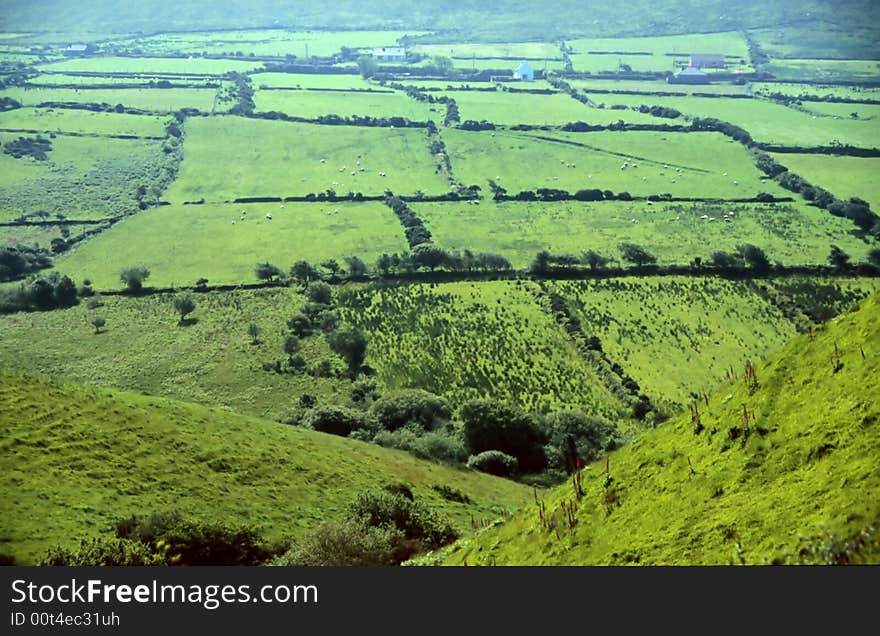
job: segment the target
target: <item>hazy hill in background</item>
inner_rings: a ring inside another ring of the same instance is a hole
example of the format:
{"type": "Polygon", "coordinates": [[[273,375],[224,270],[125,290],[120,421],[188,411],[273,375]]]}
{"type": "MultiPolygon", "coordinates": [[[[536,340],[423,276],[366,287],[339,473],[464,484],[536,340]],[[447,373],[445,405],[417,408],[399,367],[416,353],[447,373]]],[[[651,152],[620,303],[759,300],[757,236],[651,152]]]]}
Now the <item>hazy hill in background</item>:
{"type": "Polygon", "coordinates": [[[122,5],[115,0],[93,0],[89,2],[4,0],[0,16],[0,31],[120,33],[267,27],[356,29],[379,28],[429,29],[475,38],[516,40],[534,38],[546,39],[579,36],[651,35],[734,30],[780,25],[806,25],[822,22],[848,32],[876,22],[880,15],[878,4],[869,0],[845,0],[835,3],[812,0],[784,0],[768,2],[758,0],[686,2],[682,0],[633,0],[623,3],[565,0],[547,4],[517,0],[425,0],[415,3],[404,0],[339,0],[335,2],[259,0],[244,3],[227,0],[150,0],[122,5]]]}

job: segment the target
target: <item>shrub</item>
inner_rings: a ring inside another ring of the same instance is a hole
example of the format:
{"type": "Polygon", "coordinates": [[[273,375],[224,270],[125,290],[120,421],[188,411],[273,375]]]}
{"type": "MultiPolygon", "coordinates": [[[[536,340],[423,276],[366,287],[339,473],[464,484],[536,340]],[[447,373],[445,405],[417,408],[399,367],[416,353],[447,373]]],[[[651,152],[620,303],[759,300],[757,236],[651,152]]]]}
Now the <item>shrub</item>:
{"type": "Polygon", "coordinates": [[[489,450],[470,457],[467,462],[467,468],[494,475],[507,477],[513,474],[517,469],[518,463],[516,458],[500,451],[494,450],[489,450]]]}
{"type": "Polygon", "coordinates": [[[442,398],[426,391],[417,389],[402,391],[379,399],[372,405],[370,412],[386,430],[392,431],[414,422],[426,430],[431,430],[451,417],[451,410],[447,402],[442,398]]]}
{"type": "Polygon", "coordinates": [[[465,404],[461,409],[460,416],[463,423],[463,431],[465,443],[471,454],[479,454],[484,451],[497,450],[517,458],[519,466],[523,471],[537,471],[545,468],[546,460],[543,447],[547,440],[544,432],[539,429],[531,418],[510,406],[491,400],[475,400],[465,404]]]}
{"type": "Polygon", "coordinates": [[[140,541],[116,538],[95,538],[90,540],[82,540],[78,548],[70,549],[59,547],[51,548],[37,565],[43,566],[149,566],[168,565],[164,554],[153,552],[150,547],[140,541]]]}
{"type": "Polygon", "coordinates": [[[135,293],[141,291],[144,282],[150,275],[150,271],[144,266],[134,266],[123,269],[120,273],[120,280],[126,285],[128,292],[135,293]]]}
{"type": "Polygon", "coordinates": [[[303,418],[303,425],[308,428],[322,432],[346,437],[356,430],[367,427],[367,421],[360,413],[339,407],[312,408],[303,418]]]}
{"type": "Polygon", "coordinates": [[[341,522],[325,522],[310,532],[300,541],[296,542],[290,550],[268,563],[273,566],[392,566],[404,560],[397,553],[397,548],[403,540],[403,534],[395,528],[367,526],[355,520],[345,520],[341,522]]]}
{"type": "Polygon", "coordinates": [[[461,437],[453,432],[442,430],[426,431],[416,424],[411,424],[392,431],[380,430],[374,434],[371,441],[384,447],[408,451],[421,458],[450,463],[462,463],[466,461],[468,454],[463,441],[461,437]]]}
{"type": "Polygon", "coordinates": [[[400,531],[405,539],[418,541],[427,546],[438,547],[455,540],[458,535],[447,520],[420,503],[399,495],[382,490],[363,493],[347,508],[347,518],[359,520],[365,525],[372,527],[389,527],[400,531]]]}
{"type": "Polygon", "coordinates": [[[208,565],[259,565],[272,556],[269,550],[264,546],[262,536],[252,528],[233,528],[220,524],[199,523],[186,519],[179,512],[166,512],[144,517],[135,516],[118,521],[116,525],[117,538],[137,541],[165,555],[169,564],[185,566],[208,565]]]}
{"type": "Polygon", "coordinates": [[[544,421],[549,438],[545,451],[548,458],[548,465],[553,468],[571,471],[577,468],[579,462],[587,462],[595,460],[602,454],[618,446],[620,442],[616,429],[610,424],[599,419],[589,417],[579,411],[563,411],[549,414],[544,421]]]}

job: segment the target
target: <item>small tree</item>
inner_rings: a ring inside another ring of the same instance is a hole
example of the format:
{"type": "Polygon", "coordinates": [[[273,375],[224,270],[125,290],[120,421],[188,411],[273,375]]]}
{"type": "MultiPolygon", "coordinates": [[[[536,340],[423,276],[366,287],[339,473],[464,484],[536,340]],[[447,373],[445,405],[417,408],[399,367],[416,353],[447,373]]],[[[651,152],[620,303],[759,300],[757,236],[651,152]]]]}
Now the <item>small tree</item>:
{"type": "Polygon", "coordinates": [[[656,263],[656,257],[648,252],[644,247],[631,243],[622,243],[619,247],[623,259],[633,263],[639,267],[649,264],[656,263]]]}
{"type": "Polygon", "coordinates": [[[179,324],[183,324],[187,315],[193,312],[195,308],[195,302],[190,294],[186,293],[174,297],[173,304],[175,310],[180,316],[179,324]]]}
{"type": "Polygon", "coordinates": [[[297,314],[290,318],[286,323],[291,332],[295,335],[301,338],[310,334],[312,327],[312,320],[307,316],[303,314],[297,314]]]}
{"type": "Polygon", "coordinates": [[[300,351],[301,347],[301,343],[299,338],[292,334],[286,336],[283,346],[284,351],[288,356],[289,363],[292,360],[294,355],[300,351]]]}
{"type": "Polygon", "coordinates": [[[834,267],[841,270],[845,269],[849,266],[850,256],[837,246],[832,244],[828,259],[829,263],[834,267]]]}
{"type": "Polygon", "coordinates": [[[764,251],[760,248],[751,244],[742,244],[737,247],[737,254],[744,259],[751,269],[758,275],[766,274],[770,269],[770,262],[764,251]]]}
{"type": "Polygon", "coordinates": [[[251,342],[255,345],[259,343],[259,336],[262,330],[261,330],[260,326],[255,323],[251,323],[248,327],[248,334],[251,338],[251,342]]]}
{"type": "Polygon", "coordinates": [[[361,331],[356,329],[334,331],[327,336],[328,343],[332,351],[343,358],[348,365],[350,373],[352,377],[356,376],[364,361],[368,343],[366,335],[361,331]]]}
{"type": "Polygon", "coordinates": [[[332,289],[327,283],[319,281],[310,283],[307,289],[307,296],[310,302],[327,305],[332,302],[332,289]]]}
{"type": "Polygon", "coordinates": [[[869,251],[867,258],[867,262],[875,268],[880,269],[880,248],[874,248],[869,251]]]}
{"type": "Polygon", "coordinates": [[[144,266],[134,266],[123,269],[120,273],[120,280],[127,286],[127,290],[131,293],[137,293],[142,290],[144,281],[150,276],[150,271],[144,266]]]}
{"type": "Polygon", "coordinates": [[[582,253],[582,262],[588,265],[592,271],[598,269],[605,267],[610,260],[606,257],[593,250],[588,250],[582,253]]]}
{"type": "Polygon", "coordinates": [[[281,270],[277,267],[267,262],[256,264],[255,270],[255,274],[258,279],[272,282],[276,277],[280,277],[282,274],[281,270]]]}
{"type": "Polygon", "coordinates": [[[372,57],[367,55],[363,55],[358,58],[357,63],[361,76],[365,79],[370,78],[378,72],[379,68],[378,62],[372,57]]]}
{"type": "Polygon", "coordinates": [[[91,320],[91,324],[95,327],[95,332],[97,335],[100,331],[106,324],[106,320],[102,317],[96,317],[91,320]]]}
{"type": "Polygon", "coordinates": [[[361,277],[367,275],[367,267],[363,260],[356,256],[349,256],[344,259],[348,267],[348,271],[349,277],[361,277]]]}
{"type": "Polygon", "coordinates": [[[294,263],[290,270],[290,276],[300,284],[305,285],[312,281],[321,279],[321,273],[313,266],[303,259],[294,263]]]}
{"type": "Polygon", "coordinates": [[[338,274],[341,268],[338,262],[334,259],[329,259],[321,262],[321,267],[323,267],[329,271],[332,277],[336,277],[338,274]]]}

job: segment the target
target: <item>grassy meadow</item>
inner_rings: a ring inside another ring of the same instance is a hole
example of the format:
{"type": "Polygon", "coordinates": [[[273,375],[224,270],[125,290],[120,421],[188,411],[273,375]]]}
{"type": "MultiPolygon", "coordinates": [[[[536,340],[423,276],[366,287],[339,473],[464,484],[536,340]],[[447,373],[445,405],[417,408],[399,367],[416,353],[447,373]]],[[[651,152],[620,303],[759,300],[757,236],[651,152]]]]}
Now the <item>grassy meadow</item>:
{"type": "MultiPolygon", "coordinates": [[[[880,121],[872,120],[835,119],[804,112],[769,101],[757,99],[748,100],[738,99],[685,97],[661,97],[639,95],[597,94],[594,101],[608,105],[618,104],[634,107],[642,105],[655,105],[673,108],[691,117],[712,117],[737,125],[747,130],[756,141],[795,146],[827,146],[836,141],[843,144],[872,148],[880,146],[880,121]]],[[[844,104],[835,106],[849,107],[849,111],[858,110],[857,105],[844,104]]],[[[862,107],[863,113],[878,107],[862,107]]],[[[817,105],[811,102],[807,107],[811,109],[817,105]]]]}
{"type": "Polygon", "coordinates": [[[821,185],[841,198],[858,197],[868,201],[873,209],[880,209],[880,181],[876,178],[880,170],[880,158],[871,158],[839,156],[829,156],[785,153],[773,155],[775,160],[812,183],[821,185]]]}
{"type": "Polygon", "coordinates": [[[467,203],[424,203],[411,205],[432,233],[435,242],[449,249],[494,252],[507,257],[516,268],[527,268],[538,251],[547,250],[555,254],[580,254],[589,249],[611,258],[620,260],[619,243],[630,242],[644,246],[662,264],[688,264],[697,256],[707,261],[712,251],[734,252],[738,245],[751,242],[763,248],[770,259],[790,265],[826,264],[831,244],[836,244],[850,254],[854,262],[863,261],[872,245],[852,236],[852,222],[803,204],[734,204],[618,202],[499,202],[484,201],[479,206],[467,203]]]}
{"type": "Polygon", "coordinates": [[[542,95],[504,92],[468,92],[458,91],[445,94],[454,99],[459,109],[461,120],[489,121],[497,125],[508,125],[525,124],[554,126],[578,121],[582,121],[596,125],[609,125],[620,120],[630,123],[657,123],[656,118],[644,114],[628,111],[609,111],[590,108],[564,94],[542,95]]]}
{"type": "Polygon", "coordinates": [[[254,97],[257,111],[278,111],[293,116],[312,119],[327,115],[338,115],[343,117],[366,116],[378,118],[403,117],[412,121],[442,121],[446,110],[442,104],[434,105],[414,100],[401,93],[333,92],[298,90],[294,91],[257,90],[254,97]]]}
{"type": "Polygon", "coordinates": [[[180,174],[165,196],[174,203],[204,199],[209,202],[220,202],[246,196],[299,196],[333,190],[342,196],[353,191],[368,195],[381,195],[387,188],[399,194],[411,194],[419,190],[429,193],[444,193],[449,189],[445,178],[437,173],[429,151],[426,132],[421,129],[398,129],[343,126],[325,126],[277,121],[245,120],[235,117],[191,118],[185,125],[185,151],[180,174]]]}
{"type": "Polygon", "coordinates": [[[604,131],[585,133],[497,131],[493,133],[444,130],[442,134],[456,175],[463,183],[484,185],[491,178],[513,195],[522,190],[546,187],[573,191],[595,188],[641,196],[666,193],[678,197],[750,198],[763,191],[778,196],[789,196],[787,192],[771,181],[765,181],[742,146],[717,133],[682,133],[604,131]]]}
{"type": "Polygon", "coordinates": [[[0,130],[23,131],[35,131],[41,133],[79,133],[92,135],[116,136],[121,135],[143,137],[164,137],[166,124],[170,121],[168,117],[153,115],[135,115],[72,109],[49,108],[43,109],[21,108],[0,113],[0,130]]]}
{"type": "Polygon", "coordinates": [[[129,74],[171,74],[183,76],[192,75],[203,76],[207,75],[220,76],[232,71],[243,73],[260,68],[264,65],[259,61],[196,58],[189,59],[160,57],[91,57],[89,58],[75,58],[38,66],[39,70],[47,72],[60,73],[129,74]]]}
{"type": "Polygon", "coordinates": [[[352,90],[383,89],[378,85],[363,78],[358,74],[336,74],[330,75],[308,74],[296,74],[272,72],[251,74],[252,83],[255,89],[265,88],[286,88],[352,90]]]}
{"type": "Polygon", "coordinates": [[[371,265],[381,253],[404,252],[407,246],[402,227],[390,209],[380,202],[359,203],[304,203],[172,205],[148,210],[117,223],[112,229],[76,247],[57,261],[57,269],[78,279],[89,278],[98,289],[120,289],[119,271],[126,266],[143,264],[151,270],[150,286],[192,286],[201,277],[208,278],[212,284],[232,284],[257,282],[253,267],[259,262],[270,262],[287,271],[294,262],[303,259],[316,264],[332,257],[342,262],[344,256],[358,256],[371,265]]]}
{"type": "Polygon", "coordinates": [[[0,425],[3,433],[2,475],[4,495],[0,509],[0,552],[14,556],[19,564],[34,564],[49,548],[58,545],[73,548],[83,539],[98,535],[110,536],[115,522],[127,516],[176,510],[200,521],[259,528],[269,540],[297,538],[321,522],[341,515],[348,504],[361,492],[388,484],[407,483],[418,498],[448,517],[461,533],[472,519],[496,518],[504,511],[521,506],[532,494],[531,488],[501,478],[427,462],[400,451],[204,407],[150,396],[81,386],[3,372],[0,376],[0,425]],[[444,485],[469,497],[468,505],[444,500],[432,487],[444,485]]]}
{"type": "Polygon", "coordinates": [[[470,399],[489,397],[509,402],[527,411],[544,411],[575,407],[621,421],[625,419],[620,402],[604,386],[594,370],[563,331],[535,300],[537,285],[531,282],[456,283],[378,288],[366,287],[342,300],[343,319],[368,332],[370,342],[366,362],[377,370],[378,379],[389,389],[421,388],[447,397],[452,404],[461,404],[470,399]]]}
{"type": "Polygon", "coordinates": [[[156,88],[110,89],[26,88],[8,88],[2,94],[17,100],[24,106],[36,106],[45,102],[103,103],[114,105],[121,104],[126,107],[159,112],[173,112],[185,108],[195,108],[207,112],[212,111],[217,90],[209,88],[182,88],[160,89],[156,88]]]}
{"type": "MultiPolygon", "coordinates": [[[[76,137],[59,135],[51,139],[52,149],[43,162],[27,156],[17,159],[4,153],[0,155],[0,222],[8,222],[24,216],[32,220],[50,218],[75,220],[91,220],[120,216],[137,210],[136,192],[140,185],[151,187],[163,180],[172,168],[173,159],[162,151],[160,141],[76,137]]],[[[8,143],[23,135],[10,133],[0,133],[0,143],[8,143]]]]}

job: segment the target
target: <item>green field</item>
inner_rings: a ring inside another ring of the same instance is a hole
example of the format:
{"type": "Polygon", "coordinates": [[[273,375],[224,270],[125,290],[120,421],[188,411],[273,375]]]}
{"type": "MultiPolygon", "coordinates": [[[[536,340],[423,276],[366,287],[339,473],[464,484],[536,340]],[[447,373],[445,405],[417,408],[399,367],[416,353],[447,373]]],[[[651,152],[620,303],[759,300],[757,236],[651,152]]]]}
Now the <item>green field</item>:
{"type": "Polygon", "coordinates": [[[156,73],[186,75],[221,75],[233,71],[244,73],[262,67],[262,62],[241,60],[209,59],[198,58],[188,59],[155,57],[92,57],[90,58],[71,59],[39,66],[40,71],[59,73],[82,72],[102,74],[108,73],[147,74],[156,73]]]}
{"type": "Polygon", "coordinates": [[[319,126],[307,124],[246,119],[236,117],[190,118],[185,125],[186,136],[184,155],[180,175],[166,194],[167,199],[176,203],[204,199],[209,202],[220,202],[246,196],[269,196],[282,197],[323,192],[330,188],[342,196],[352,191],[376,196],[389,189],[399,194],[411,194],[419,190],[429,193],[448,192],[448,185],[431,160],[425,131],[420,129],[399,129],[344,126],[319,126]]]}
{"type": "Polygon", "coordinates": [[[250,76],[255,90],[263,87],[272,88],[309,88],[332,89],[351,90],[382,89],[376,84],[364,79],[358,74],[334,74],[330,75],[308,74],[296,74],[269,72],[265,73],[257,73],[250,76]]]}
{"type": "Polygon", "coordinates": [[[740,371],[747,359],[757,360],[781,346],[795,335],[794,328],[777,309],[757,296],[745,282],[678,278],[646,281],[634,278],[605,281],[555,281],[547,284],[568,301],[587,336],[597,336],[610,359],[620,363],[653,399],[669,400],[682,408],[692,392],[711,391],[724,380],[725,373],[730,367],[740,371]]]}
{"type": "Polygon", "coordinates": [[[613,111],[589,108],[565,94],[541,95],[523,93],[497,92],[476,92],[456,91],[445,94],[455,100],[458,106],[461,120],[486,120],[498,125],[530,124],[535,125],[559,125],[571,122],[582,121],[597,125],[608,125],[622,120],[628,123],[657,123],[657,119],[648,115],[627,111],[613,111]]]}
{"type": "Polygon", "coordinates": [[[64,238],[68,240],[74,240],[80,237],[84,233],[97,227],[91,224],[74,224],[60,225],[47,223],[37,226],[29,226],[23,225],[3,227],[0,231],[0,247],[20,245],[31,247],[37,247],[50,250],[52,240],[64,238]],[[62,232],[62,228],[67,229],[67,237],[62,232]]]}
{"type": "MultiPolygon", "coordinates": [[[[772,59],[785,58],[802,58],[807,59],[821,57],[828,59],[877,59],[880,55],[877,49],[877,41],[871,18],[866,20],[864,12],[859,23],[844,27],[836,20],[817,21],[811,18],[797,23],[752,30],[750,34],[772,59]]],[[[840,8],[834,4],[833,9],[840,8]]]]}
{"type": "Polygon", "coordinates": [[[9,88],[2,94],[17,100],[24,106],[36,106],[41,103],[51,102],[105,103],[113,105],[122,104],[127,107],[150,111],[171,112],[186,108],[196,108],[205,112],[211,112],[217,91],[213,89],[178,88],[164,89],[153,88],[133,89],[80,89],[58,88],[9,88]]]}
{"type": "Polygon", "coordinates": [[[403,117],[412,121],[442,121],[446,108],[441,104],[434,105],[414,100],[401,93],[333,92],[299,90],[295,91],[257,90],[254,99],[258,111],[268,112],[277,111],[293,116],[311,119],[333,114],[345,117],[357,116],[378,118],[403,117]]]}
{"type": "MultiPolygon", "coordinates": [[[[642,80],[617,80],[609,79],[583,80],[565,79],[567,83],[574,88],[589,94],[594,90],[613,91],[636,91],[648,93],[676,93],[684,95],[695,93],[726,94],[747,94],[747,87],[729,83],[716,83],[704,85],[693,85],[671,84],[661,80],[652,81],[642,80]]],[[[598,92],[591,95],[594,101],[600,102],[605,101],[606,97],[598,92]]],[[[645,96],[645,99],[650,99],[650,96],[645,96]]]]}
{"type": "Polygon", "coordinates": [[[803,177],[812,183],[821,185],[840,198],[859,197],[869,202],[874,210],[880,210],[880,182],[877,177],[880,166],[880,158],[869,158],[796,154],[785,153],[773,155],[776,160],[793,172],[803,177]]]}
{"type": "Polygon", "coordinates": [[[167,81],[178,84],[197,85],[217,84],[217,78],[209,76],[152,76],[123,77],[100,75],[71,75],[60,73],[42,73],[29,81],[27,86],[44,87],[54,87],[58,85],[86,85],[93,86],[97,85],[103,88],[112,88],[119,85],[138,85],[147,88],[161,81],[167,81]]]}
{"type": "Polygon", "coordinates": [[[864,100],[869,99],[876,100],[880,99],[880,89],[854,86],[826,85],[801,84],[797,83],[768,83],[754,82],[750,85],[754,92],[760,94],[779,93],[792,96],[802,96],[835,97],[849,99],[859,99],[864,100]]]}
{"type": "Polygon", "coordinates": [[[880,474],[876,469],[878,438],[875,430],[880,402],[867,398],[877,393],[880,364],[879,297],[875,294],[858,313],[846,314],[812,336],[800,336],[764,363],[756,364],[757,387],[751,390],[743,380],[743,368],[736,369],[736,380],[698,405],[704,431],[695,436],[690,416],[684,415],[643,435],[637,442],[610,455],[611,487],[605,490],[604,466],[595,463],[583,472],[584,495],[576,504],[575,525],[569,534],[560,503],[574,498],[571,483],[560,487],[545,500],[546,518],[555,516],[558,535],[541,522],[533,503],[508,521],[461,541],[443,556],[448,565],[699,565],[799,563],[801,555],[807,563],[828,564],[836,549],[865,529],[872,538],[856,562],[877,563],[876,527],[880,519],[880,474]],[[743,436],[743,404],[750,415],[750,435],[743,436]],[[835,374],[830,357],[837,348],[842,366],[835,374]],[[800,551],[814,541],[814,551],[800,551]]]}
{"type": "Polygon", "coordinates": [[[303,59],[314,56],[329,57],[340,52],[341,47],[357,49],[396,45],[397,41],[404,36],[417,36],[425,33],[421,31],[299,31],[280,29],[259,29],[261,30],[217,31],[209,33],[166,33],[150,37],[112,42],[111,46],[127,51],[136,51],[141,54],[228,55],[279,57],[293,56],[303,59]]]}
{"type": "Polygon", "coordinates": [[[563,331],[536,301],[533,293],[538,290],[535,282],[519,281],[514,283],[501,282],[412,285],[382,289],[365,288],[343,301],[343,319],[369,332],[369,342],[366,363],[377,370],[379,379],[388,389],[420,388],[446,396],[452,404],[459,405],[470,399],[488,397],[510,402],[526,410],[545,411],[564,408],[578,408],[625,423],[621,404],[604,386],[594,370],[563,331]]]}
{"type": "Polygon", "coordinates": [[[381,253],[404,252],[407,246],[402,228],[391,210],[380,202],[362,203],[307,203],[227,205],[215,204],[182,206],[174,205],[147,210],[117,224],[110,230],[76,248],[57,261],[57,268],[77,279],[90,278],[98,289],[117,289],[123,287],[118,273],[124,266],[144,264],[153,272],[148,284],[158,286],[190,286],[203,276],[215,284],[257,282],[253,269],[258,262],[268,261],[287,271],[294,262],[302,259],[317,263],[329,258],[341,260],[346,256],[358,256],[371,265],[381,253]]]}
{"type": "Polygon", "coordinates": [[[748,72],[753,70],[749,63],[748,48],[741,34],[733,32],[633,38],[576,39],[565,42],[575,52],[570,55],[575,72],[617,71],[619,62],[628,65],[636,72],[657,72],[670,71],[687,64],[687,54],[720,54],[742,58],[743,62],[727,59],[728,72],[748,72]],[[595,51],[617,54],[590,54],[595,51]],[[648,53],[651,55],[632,55],[632,53],[648,53]]]}
{"type": "Polygon", "coordinates": [[[346,506],[363,491],[401,482],[408,484],[419,499],[447,516],[462,533],[472,518],[493,518],[524,503],[533,494],[529,487],[472,471],[459,470],[416,459],[410,455],[365,443],[161,398],[105,390],[3,373],[0,377],[0,423],[3,433],[2,473],[4,496],[0,505],[0,552],[14,556],[19,565],[34,564],[49,548],[60,544],[74,549],[81,539],[98,535],[110,536],[115,522],[130,515],[177,510],[196,520],[259,528],[269,540],[301,537],[308,529],[342,514],[346,506]],[[432,486],[447,486],[470,497],[469,505],[443,500],[432,486]]]}
{"type": "MultiPolygon", "coordinates": [[[[143,115],[134,115],[73,109],[45,109],[21,108],[0,113],[0,130],[32,130],[43,133],[64,132],[84,133],[96,135],[125,135],[145,137],[165,137],[165,125],[170,121],[166,116],[143,115]]],[[[0,92],[0,98],[5,93],[0,92]]]]}
{"type": "Polygon", "coordinates": [[[880,67],[880,61],[876,60],[778,59],[774,59],[766,66],[766,70],[774,75],[777,79],[797,82],[796,81],[805,79],[826,80],[836,80],[856,82],[876,80],[880,67]]]}
{"type": "MultiPolygon", "coordinates": [[[[853,104],[841,103],[808,102],[802,106],[807,110],[815,114],[836,119],[877,120],[880,116],[880,105],[853,104]]],[[[876,121],[874,126],[880,126],[876,121]]]]}
{"type": "MultiPolygon", "coordinates": [[[[758,99],[747,100],[739,99],[683,97],[661,97],[637,95],[597,95],[594,99],[609,104],[620,104],[628,106],[656,105],[674,108],[691,117],[712,117],[737,125],[747,130],[756,141],[796,146],[810,146],[831,145],[834,141],[861,147],[880,147],[880,122],[873,120],[834,119],[812,115],[769,101],[758,99]]],[[[833,106],[851,106],[850,111],[857,110],[856,105],[842,104],[833,106]]],[[[811,108],[817,104],[810,103],[807,107],[811,108]]]]}
{"type": "Polygon", "coordinates": [[[431,56],[442,56],[452,58],[511,58],[561,60],[561,52],[558,44],[539,42],[526,42],[522,43],[513,42],[509,43],[453,43],[431,44],[417,44],[412,47],[413,52],[431,56]]]}
{"type": "Polygon", "coordinates": [[[762,191],[778,196],[790,195],[771,181],[764,181],[743,147],[718,133],[683,133],[599,131],[594,133],[530,132],[471,132],[445,129],[442,134],[456,175],[463,183],[485,186],[487,179],[494,179],[511,194],[527,189],[558,188],[572,192],[582,189],[598,188],[644,196],[667,193],[677,197],[701,197],[734,198],[752,197],[762,191]]]}
{"type": "MultiPolygon", "coordinates": [[[[266,372],[261,364],[286,358],[282,346],[286,332],[285,321],[298,312],[306,299],[288,288],[196,294],[196,310],[190,316],[196,323],[179,327],[171,293],[138,298],[105,296],[102,306],[90,310],[86,301],[69,310],[0,316],[0,327],[4,334],[0,347],[4,369],[47,373],[74,381],[178,399],[254,416],[278,419],[289,414],[303,393],[313,394],[323,406],[345,403],[351,385],[348,380],[266,372]],[[258,344],[253,345],[246,329],[253,322],[262,328],[258,344]],[[90,323],[96,315],[105,318],[107,324],[99,335],[90,323]]],[[[344,364],[331,352],[323,336],[302,339],[302,353],[310,366],[326,358],[344,364]]]]}
{"type": "Polygon", "coordinates": [[[621,202],[582,203],[572,201],[547,203],[501,202],[484,201],[480,206],[464,203],[425,203],[412,206],[431,232],[435,242],[449,249],[500,253],[516,267],[527,268],[538,251],[547,250],[554,254],[579,254],[591,249],[611,258],[620,259],[618,245],[625,241],[645,246],[663,264],[688,264],[697,256],[707,261],[712,251],[734,252],[738,245],[751,242],[765,250],[771,260],[788,264],[826,264],[831,244],[836,244],[849,254],[855,262],[863,261],[869,249],[874,246],[852,236],[853,223],[800,203],[766,205],[621,202]],[[730,221],[723,220],[730,213],[730,221]]]}
{"type": "MultiPolygon", "coordinates": [[[[6,154],[0,154],[0,221],[10,221],[23,216],[34,218],[51,216],[77,220],[97,219],[117,216],[137,210],[136,191],[139,185],[153,186],[165,179],[173,163],[171,156],[164,154],[158,141],[55,136],[47,160],[40,161],[27,157],[16,159],[6,154]]],[[[22,135],[2,132],[0,142],[7,143],[22,135]]]]}

